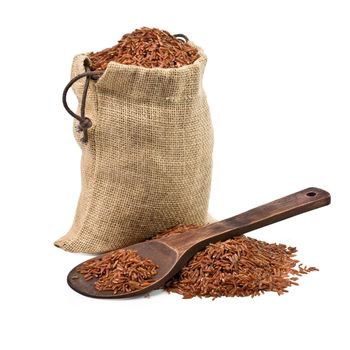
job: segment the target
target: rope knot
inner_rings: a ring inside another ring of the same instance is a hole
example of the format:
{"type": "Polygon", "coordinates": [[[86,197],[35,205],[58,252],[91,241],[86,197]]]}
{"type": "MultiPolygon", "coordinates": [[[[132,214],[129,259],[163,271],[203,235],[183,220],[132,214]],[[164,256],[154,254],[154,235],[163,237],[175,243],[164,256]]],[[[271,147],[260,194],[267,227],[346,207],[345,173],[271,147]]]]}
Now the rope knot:
{"type": "Polygon", "coordinates": [[[91,127],[92,127],[92,123],[90,119],[86,117],[84,118],[82,118],[79,122],[78,127],[78,131],[82,131],[86,130],[91,127]]]}

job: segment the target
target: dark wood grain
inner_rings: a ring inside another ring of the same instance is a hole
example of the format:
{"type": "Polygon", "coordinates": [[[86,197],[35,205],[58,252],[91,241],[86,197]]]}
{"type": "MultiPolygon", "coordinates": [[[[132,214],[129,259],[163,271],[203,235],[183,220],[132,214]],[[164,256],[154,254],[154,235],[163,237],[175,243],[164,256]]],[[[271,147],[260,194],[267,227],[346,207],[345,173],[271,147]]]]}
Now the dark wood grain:
{"type": "Polygon", "coordinates": [[[149,258],[161,267],[155,277],[155,282],[144,289],[124,294],[114,295],[110,292],[98,292],[94,287],[94,280],[86,281],[83,278],[76,270],[81,264],[74,268],[69,274],[67,280],[69,285],[76,291],[87,296],[99,298],[118,298],[129,297],[139,295],[161,287],[183,267],[194,254],[207,246],[208,244],[238,236],[251,231],[308,211],[322,207],[329,204],[331,199],[330,194],[322,189],[311,187],[250,210],[243,213],[219,222],[214,223],[198,229],[189,231],[185,234],[177,234],[157,240],[143,242],[124,248],[136,250],[142,257],[149,258]]]}

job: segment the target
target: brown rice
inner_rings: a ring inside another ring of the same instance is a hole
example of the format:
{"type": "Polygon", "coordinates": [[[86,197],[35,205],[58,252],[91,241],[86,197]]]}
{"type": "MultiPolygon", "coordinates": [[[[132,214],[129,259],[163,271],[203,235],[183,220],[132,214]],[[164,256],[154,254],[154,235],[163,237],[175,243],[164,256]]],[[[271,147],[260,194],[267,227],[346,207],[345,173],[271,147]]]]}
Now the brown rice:
{"type": "MultiPolygon", "coordinates": [[[[258,296],[268,291],[275,292],[280,295],[287,292],[287,288],[293,285],[298,285],[297,281],[301,275],[318,270],[317,268],[304,266],[295,259],[297,249],[283,244],[269,243],[244,236],[209,245],[203,250],[197,253],[179,273],[166,284],[165,289],[169,292],[174,292],[180,294],[185,298],[191,298],[196,296],[217,298],[223,296],[231,297],[258,296]]],[[[158,266],[149,259],[141,258],[136,251],[121,249],[109,253],[101,257],[83,263],[78,272],[82,274],[87,281],[96,277],[95,288],[99,291],[112,291],[116,294],[138,290],[147,286],[153,282],[152,277],[156,275],[158,266]]],[[[201,226],[195,225],[179,225],[152,238],[157,239],[179,234],[185,234],[191,230],[201,226]]]]}
{"type": "MultiPolygon", "coordinates": [[[[268,243],[244,236],[208,245],[205,249],[197,253],[180,272],[177,276],[167,283],[165,289],[169,292],[174,292],[180,294],[185,298],[191,298],[197,296],[202,297],[241,296],[257,296],[268,291],[276,292],[280,295],[287,292],[287,288],[293,285],[298,285],[297,280],[303,274],[318,270],[317,268],[304,266],[295,259],[297,249],[283,244],[268,243]]],[[[186,226],[176,227],[173,232],[177,234],[181,231],[186,235],[186,226]]],[[[166,235],[170,235],[171,231],[167,230],[166,235]]]]}
{"type": "Polygon", "coordinates": [[[113,291],[113,294],[119,294],[138,290],[147,286],[154,281],[151,278],[157,274],[158,266],[149,259],[145,259],[139,256],[137,252],[132,250],[121,249],[119,250],[113,251],[99,258],[87,261],[76,271],[81,273],[86,281],[97,277],[97,280],[94,285],[98,291],[113,291]]]}
{"type": "Polygon", "coordinates": [[[91,70],[105,70],[109,62],[114,61],[122,64],[131,65],[135,65],[150,68],[160,67],[161,68],[177,68],[186,65],[192,64],[195,60],[199,58],[199,54],[196,48],[185,42],[176,38],[166,31],[153,28],[149,28],[143,27],[123,36],[117,45],[89,55],[91,63],[91,70]]]}

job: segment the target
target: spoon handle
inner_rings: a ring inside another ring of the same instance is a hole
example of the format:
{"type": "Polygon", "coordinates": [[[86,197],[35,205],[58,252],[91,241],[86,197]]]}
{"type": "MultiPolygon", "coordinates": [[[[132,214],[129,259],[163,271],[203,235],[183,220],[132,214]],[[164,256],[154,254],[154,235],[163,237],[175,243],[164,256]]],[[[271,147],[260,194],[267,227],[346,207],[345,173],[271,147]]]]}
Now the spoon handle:
{"type": "Polygon", "coordinates": [[[204,248],[207,244],[228,239],[288,218],[329,204],[331,198],[330,194],[322,189],[311,187],[255,208],[233,217],[206,226],[189,232],[185,235],[178,235],[166,237],[162,240],[178,251],[179,255],[186,254],[191,254],[204,248]]]}

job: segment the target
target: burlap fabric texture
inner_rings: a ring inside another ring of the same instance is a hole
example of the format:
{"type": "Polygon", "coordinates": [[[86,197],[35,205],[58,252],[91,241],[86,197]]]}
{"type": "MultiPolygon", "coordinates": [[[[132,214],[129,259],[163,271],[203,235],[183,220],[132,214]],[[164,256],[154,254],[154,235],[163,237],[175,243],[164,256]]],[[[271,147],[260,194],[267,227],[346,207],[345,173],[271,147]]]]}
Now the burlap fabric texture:
{"type": "MultiPolygon", "coordinates": [[[[147,68],[111,62],[102,76],[96,81],[91,81],[87,97],[86,116],[92,120],[92,126],[88,131],[89,138],[87,144],[80,144],[81,134],[75,131],[75,137],[82,149],[81,170],[82,188],[73,224],[68,233],[55,242],[56,246],[72,252],[100,253],[120,248],[145,240],[153,235],[178,224],[204,224],[208,222],[207,210],[210,191],[212,161],[213,133],[206,96],[202,86],[202,80],[206,62],[206,57],[200,49],[201,57],[190,65],[177,68],[147,68]]],[[[72,69],[72,78],[85,71],[84,65],[87,55],[81,54],[74,58],[72,69]]],[[[77,82],[73,88],[80,105],[84,83],[84,79],[77,82]]]]}

